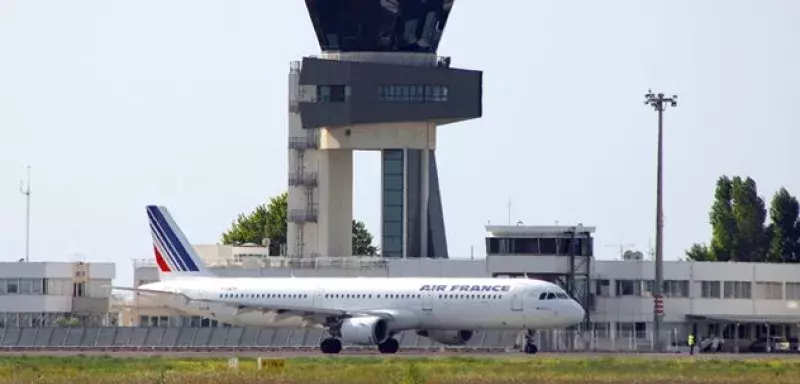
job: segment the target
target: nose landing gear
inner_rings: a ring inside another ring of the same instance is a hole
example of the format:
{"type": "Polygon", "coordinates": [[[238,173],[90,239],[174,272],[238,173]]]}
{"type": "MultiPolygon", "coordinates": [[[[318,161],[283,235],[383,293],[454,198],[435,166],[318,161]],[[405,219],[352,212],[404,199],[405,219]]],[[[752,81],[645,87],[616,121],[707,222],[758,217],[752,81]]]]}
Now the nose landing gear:
{"type": "Polygon", "coordinates": [[[524,345],[523,349],[524,353],[529,354],[534,354],[538,352],[538,347],[536,346],[534,337],[535,335],[535,331],[530,329],[525,332],[524,338],[524,345]]]}

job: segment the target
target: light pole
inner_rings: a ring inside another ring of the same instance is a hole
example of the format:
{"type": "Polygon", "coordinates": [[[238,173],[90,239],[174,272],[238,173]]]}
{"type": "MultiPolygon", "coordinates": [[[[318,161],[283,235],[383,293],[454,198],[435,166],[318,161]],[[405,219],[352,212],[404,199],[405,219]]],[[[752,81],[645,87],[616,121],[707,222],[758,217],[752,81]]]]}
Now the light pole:
{"type": "Polygon", "coordinates": [[[656,225],[655,279],[653,288],[654,312],[654,326],[653,333],[655,350],[659,352],[663,352],[663,345],[661,341],[661,332],[663,316],[663,299],[662,295],[663,283],[663,206],[662,202],[663,198],[662,184],[663,140],[663,112],[668,104],[673,107],[677,107],[677,95],[667,98],[661,93],[654,95],[650,89],[645,96],[645,105],[651,105],[658,113],[657,186],[656,225]]]}
{"type": "Polygon", "coordinates": [[[30,198],[31,194],[30,183],[30,165],[27,168],[27,186],[23,189],[23,183],[24,182],[20,181],[20,193],[26,196],[26,227],[25,250],[25,263],[29,262],[30,246],[30,198]]]}

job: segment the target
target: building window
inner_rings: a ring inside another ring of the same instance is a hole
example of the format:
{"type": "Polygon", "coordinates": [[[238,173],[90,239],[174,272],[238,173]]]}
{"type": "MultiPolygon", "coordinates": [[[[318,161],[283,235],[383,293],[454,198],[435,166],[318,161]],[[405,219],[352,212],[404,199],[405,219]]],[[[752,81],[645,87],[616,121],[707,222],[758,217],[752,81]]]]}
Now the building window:
{"type": "Polygon", "coordinates": [[[7,279],[6,282],[7,282],[6,287],[6,292],[9,294],[18,294],[19,292],[19,279],[7,279]]]}
{"type": "Polygon", "coordinates": [[[616,296],[642,296],[642,286],[640,280],[616,280],[615,289],[616,287],[616,296]]]}
{"type": "Polygon", "coordinates": [[[786,299],[789,300],[796,300],[800,299],[800,283],[796,282],[786,282],[786,288],[785,286],[786,292],[786,299]]]}
{"type": "Polygon", "coordinates": [[[607,279],[598,279],[600,280],[595,280],[595,294],[598,296],[607,297],[611,295],[610,292],[610,281],[607,279]]]}
{"type": "Polygon", "coordinates": [[[701,281],[701,298],[721,298],[721,289],[719,281],[701,281]]]}
{"type": "Polygon", "coordinates": [[[381,101],[418,103],[423,102],[444,102],[448,101],[448,87],[444,85],[430,85],[410,84],[408,85],[380,85],[378,89],[379,93],[379,98],[381,101]]]}
{"type": "Polygon", "coordinates": [[[663,286],[662,292],[664,297],[673,297],[682,298],[689,297],[689,280],[665,280],[663,286]]]}
{"type": "Polygon", "coordinates": [[[346,102],[350,100],[351,92],[351,87],[348,85],[318,85],[316,88],[316,98],[318,102],[327,103],[346,102]]]}
{"type": "Polygon", "coordinates": [[[783,288],[781,282],[756,282],[755,291],[755,299],[777,300],[781,300],[783,297],[783,288]]]}
{"type": "Polygon", "coordinates": [[[724,298],[735,299],[752,299],[751,288],[751,282],[743,281],[724,281],[724,298]]]}

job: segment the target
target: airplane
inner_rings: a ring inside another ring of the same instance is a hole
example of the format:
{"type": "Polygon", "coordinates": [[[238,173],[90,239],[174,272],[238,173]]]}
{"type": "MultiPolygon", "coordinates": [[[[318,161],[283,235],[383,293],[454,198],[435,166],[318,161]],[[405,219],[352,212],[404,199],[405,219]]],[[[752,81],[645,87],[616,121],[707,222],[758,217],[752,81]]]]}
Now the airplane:
{"type": "Polygon", "coordinates": [[[583,307],[558,286],[546,281],[525,279],[422,277],[352,277],[344,278],[322,277],[253,278],[216,276],[205,266],[166,208],[149,204],[146,209],[153,242],[153,250],[161,281],[134,287],[111,287],[115,289],[131,291],[152,301],[190,315],[200,316],[233,325],[277,328],[284,327],[313,327],[326,329],[329,335],[320,342],[320,351],[325,354],[339,354],[344,343],[365,346],[376,346],[380,353],[397,353],[400,344],[395,337],[399,332],[410,331],[446,345],[465,345],[477,331],[494,330],[526,330],[523,352],[537,353],[533,337],[536,329],[565,328],[582,322],[585,315],[583,307]]]}

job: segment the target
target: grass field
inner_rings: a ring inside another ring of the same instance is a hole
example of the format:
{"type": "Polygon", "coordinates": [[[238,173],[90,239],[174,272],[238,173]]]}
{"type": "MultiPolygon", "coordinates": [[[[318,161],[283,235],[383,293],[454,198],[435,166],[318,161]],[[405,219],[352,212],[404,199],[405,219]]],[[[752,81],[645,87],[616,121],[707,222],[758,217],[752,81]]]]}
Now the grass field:
{"type": "Polygon", "coordinates": [[[0,384],[13,383],[71,383],[100,384],[156,383],[195,384],[281,383],[454,383],[462,384],[481,383],[700,383],[800,383],[800,360],[713,360],[632,358],[628,357],[566,358],[516,357],[505,359],[447,358],[382,358],[336,357],[298,358],[275,361],[284,363],[258,369],[254,358],[240,358],[238,369],[229,368],[227,359],[194,359],[159,357],[121,358],[103,356],[47,357],[18,357],[0,357],[0,384]]]}

